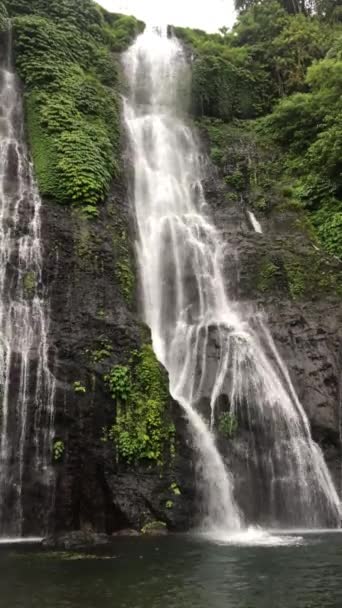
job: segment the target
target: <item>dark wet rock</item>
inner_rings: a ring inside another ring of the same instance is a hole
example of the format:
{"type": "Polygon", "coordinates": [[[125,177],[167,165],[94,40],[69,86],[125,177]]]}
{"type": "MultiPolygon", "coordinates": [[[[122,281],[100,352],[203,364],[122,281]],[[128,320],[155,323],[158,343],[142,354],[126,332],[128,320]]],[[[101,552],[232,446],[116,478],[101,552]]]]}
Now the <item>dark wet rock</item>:
{"type": "Polygon", "coordinates": [[[50,296],[50,362],[57,380],[55,426],[55,434],[64,444],[63,458],[54,463],[56,478],[55,502],[50,515],[50,531],[63,532],[88,528],[111,535],[121,530],[130,529],[140,530],[148,521],[158,519],[166,522],[171,529],[189,529],[196,509],[192,450],[182,409],[170,397],[169,408],[176,429],[175,442],[175,459],[160,466],[149,462],[138,465],[118,462],[113,443],[105,440],[105,431],[114,423],[115,405],[109,393],[104,378],[113,366],[127,362],[133,352],[150,340],[149,332],[141,321],[139,287],[136,275],[134,250],[135,228],[124,183],[117,182],[108,201],[101,209],[98,219],[87,219],[69,207],[45,200],[43,209],[44,283],[50,296]],[[133,289],[127,294],[118,274],[123,251],[133,277],[133,289]],[[171,486],[176,481],[183,493],[174,500],[171,486]],[[171,498],[174,506],[169,508],[171,498]]]}
{"type": "MultiPolygon", "coordinates": [[[[103,442],[103,429],[113,422],[113,402],[108,394],[103,378],[111,367],[126,360],[129,352],[140,347],[148,334],[140,319],[139,286],[137,281],[130,303],[125,299],[116,272],[118,227],[126,231],[128,248],[133,261],[134,223],[124,185],[115,183],[112,194],[96,220],[85,220],[67,208],[46,201],[44,206],[45,280],[51,299],[51,364],[58,380],[56,400],[56,436],[63,438],[65,449],[62,460],[55,464],[57,479],[55,505],[51,512],[51,531],[79,530],[85,526],[110,535],[129,529],[141,530],[148,521],[162,521],[171,530],[186,530],[193,526],[198,514],[198,498],[195,491],[195,460],[186,419],[180,407],[170,399],[170,410],[176,426],[176,457],[171,466],[161,468],[142,463],[138,465],[118,464],[112,447],[103,442]],[[101,349],[102,340],[107,340],[112,348],[109,357],[95,361],[91,353],[101,349]],[[74,381],[86,386],[86,393],[75,393],[74,381]],[[175,497],[170,489],[175,480],[182,491],[175,497]]],[[[294,251],[300,256],[310,256],[314,248],[308,238],[294,229],[293,212],[260,217],[264,231],[262,235],[254,233],[246,214],[247,199],[228,203],[220,176],[214,170],[207,178],[208,209],[221,230],[226,246],[226,264],[227,290],[238,295],[247,310],[263,312],[280,353],[288,367],[291,378],[309,418],[314,439],[321,445],[337,486],[340,481],[341,456],[339,407],[341,359],[341,307],[338,297],[318,290],[292,298],[284,268],[284,256],[294,251]],[[266,259],[277,265],[276,280],[264,291],[260,289],[260,273],[266,259]]],[[[230,442],[219,436],[219,445],[234,473],[237,491],[243,498],[241,502],[249,521],[253,521],[262,512],[265,488],[256,483],[252,467],[248,479],[245,474],[245,454],[249,450],[251,436],[242,424],[237,440],[230,442]]],[[[217,327],[210,330],[209,358],[207,368],[206,389],[198,406],[205,418],[210,418],[209,394],[218,354],[217,327]]],[[[217,416],[229,408],[228,386],[217,407],[217,416]]]]}
{"type": "MultiPolygon", "coordinates": [[[[226,284],[228,292],[241,301],[241,305],[250,315],[252,324],[256,314],[262,315],[266,322],[281,356],[287,366],[291,380],[309,419],[313,438],[321,447],[337,488],[341,494],[342,450],[341,439],[342,349],[342,314],[341,289],[342,263],[327,254],[313,242],[296,210],[286,206],[286,201],[278,199],[272,191],[267,193],[267,211],[254,210],[263,228],[263,234],[256,233],[247,218],[246,209],[253,209],[253,194],[247,189],[239,197],[231,198],[220,171],[211,169],[208,173],[206,186],[210,211],[216,224],[220,229],[226,246],[225,267],[226,284]]],[[[252,522],[257,513],[263,510],[263,489],[256,487],[252,472],[248,479],[245,474],[244,460],[250,440],[248,433],[242,427],[239,438],[232,442],[220,440],[219,445],[233,471],[238,494],[244,495],[243,504],[248,517],[252,522]]],[[[229,410],[229,403],[222,394],[218,410],[229,410]]],[[[215,358],[215,340],[213,335],[208,350],[215,358]]],[[[230,151],[229,156],[233,161],[229,170],[234,173],[234,154],[230,151]]]]}
{"type": "Polygon", "coordinates": [[[129,537],[140,536],[140,534],[137,530],[131,529],[122,529],[112,534],[112,537],[129,537]]]}
{"type": "Polygon", "coordinates": [[[42,541],[42,546],[48,548],[69,550],[82,549],[92,547],[108,546],[113,542],[110,536],[102,533],[96,533],[94,532],[81,530],[63,534],[63,533],[47,537],[42,541]]]}

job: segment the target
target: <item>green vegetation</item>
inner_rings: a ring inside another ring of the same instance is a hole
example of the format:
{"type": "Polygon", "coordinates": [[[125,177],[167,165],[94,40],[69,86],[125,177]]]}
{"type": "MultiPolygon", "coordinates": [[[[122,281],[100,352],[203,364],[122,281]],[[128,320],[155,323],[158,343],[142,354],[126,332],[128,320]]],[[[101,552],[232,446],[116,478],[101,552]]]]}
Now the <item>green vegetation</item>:
{"type": "Polygon", "coordinates": [[[56,440],[53,445],[53,458],[54,462],[59,462],[62,460],[64,453],[65,449],[64,442],[61,440],[56,440]]]}
{"type": "Polygon", "coordinates": [[[166,531],[167,527],[165,522],[157,521],[147,523],[141,530],[141,534],[151,534],[155,533],[162,532],[162,533],[166,531]]]}
{"type": "Polygon", "coordinates": [[[88,216],[97,217],[96,205],[104,199],[108,192],[111,180],[120,170],[119,93],[118,68],[115,52],[123,50],[131,41],[142,25],[132,17],[111,15],[89,0],[7,0],[7,7],[13,23],[17,69],[25,84],[27,125],[39,186],[42,193],[59,201],[83,206],[88,216]]]}
{"type": "Polygon", "coordinates": [[[282,145],[285,154],[284,161],[286,171],[293,181],[295,194],[302,207],[308,211],[313,226],[320,241],[328,252],[342,258],[342,98],[342,37],[339,45],[335,45],[326,58],[309,68],[306,76],[307,92],[293,95],[281,101],[276,107],[273,113],[261,123],[261,127],[282,145]]]}
{"type": "Polygon", "coordinates": [[[91,360],[95,363],[100,363],[106,359],[108,359],[112,354],[113,348],[109,340],[104,337],[100,337],[96,346],[90,353],[91,360]]]}
{"type": "Polygon", "coordinates": [[[341,180],[342,136],[342,3],[331,0],[235,0],[239,15],[236,24],[230,33],[224,27],[219,34],[207,34],[198,30],[176,28],[176,32],[193,50],[193,109],[201,127],[207,132],[211,150],[211,158],[223,171],[227,187],[227,201],[240,200],[243,195],[248,195],[253,206],[266,213],[270,212],[270,198],[279,208],[297,210],[300,221],[311,237],[318,240],[328,253],[342,258],[342,184],[341,180]],[[241,157],[235,158],[238,149],[241,157]]]}
{"type": "Polygon", "coordinates": [[[262,292],[266,292],[272,289],[276,286],[280,274],[281,277],[281,270],[277,264],[272,261],[267,259],[263,259],[261,266],[259,270],[258,283],[257,288],[262,292]]]}
{"type": "Polygon", "coordinates": [[[285,294],[294,300],[304,297],[314,298],[323,294],[330,294],[342,296],[342,271],[340,265],[336,262],[331,263],[328,256],[324,257],[318,252],[313,249],[311,254],[306,251],[284,251],[282,257],[275,257],[263,256],[256,271],[256,289],[262,293],[273,292],[277,291],[285,294]]]}
{"type": "Polygon", "coordinates": [[[135,276],[133,270],[133,262],[131,250],[126,230],[121,225],[113,239],[113,244],[117,259],[115,273],[121,287],[122,292],[127,302],[131,303],[133,297],[135,286],[135,276]]]}
{"type": "Polygon", "coordinates": [[[8,22],[7,17],[8,17],[6,8],[3,2],[1,0],[0,2],[0,33],[6,30],[7,28],[8,22]]]}
{"type": "Polygon", "coordinates": [[[237,419],[235,415],[228,412],[225,412],[220,415],[218,425],[219,432],[227,438],[232,438],[236,434],[238,427],[238,423],[237,419]]]}
{"type": "Polygon", "coordinates": [[[167,379],[156,358],[150,345],[144,345],[141,350],[133,353],[127,365],[116,365],[105,378],[110,392],[116,405],[116,414],[114,426],[105,430],[105,440],[114,442],[117,458],[132,463],[144,460],[160,464],[164,462],[166,454],[171,456],[173,448],[175,429],[168,412],[168,396],[167,379]]]}
{"type": "Polygon", "coordinates": [[[37,285],[37,277],[35,272],[31,271],[26,273],[23,278],[23,284],[25,296],[28,298],[32,298],[34,296],[37,285]]]}
{"type": "Polygon", "coordinates": [[[86,391],[86,387],[79,381],[75,381],[73,385],[74,392],[78,394],[84,394],[88,391],[86,391]]]}
{"type": "Polygon", "coordinates": [[[280,151],[271,139],[260,133],[259,121],[236,120],[227,123],[220,119],[204,117],[197,120],[197,124],[205,138],[209,140],[211,160],[220,167],[229,194],[226,199],[238,201],[248,197],[249,204],[257,210],[269,213],[273,207],[280,205],[284,198],[284,192],[288,198],[290,191],[288,178],[283,172],[283,163],[280,151]]]}
{"type": "Polygon", "coordinates": [[[170,487],[170,489],[176,497],[181,495],[181,492],[176,482],[173,482],[170,487]]]}

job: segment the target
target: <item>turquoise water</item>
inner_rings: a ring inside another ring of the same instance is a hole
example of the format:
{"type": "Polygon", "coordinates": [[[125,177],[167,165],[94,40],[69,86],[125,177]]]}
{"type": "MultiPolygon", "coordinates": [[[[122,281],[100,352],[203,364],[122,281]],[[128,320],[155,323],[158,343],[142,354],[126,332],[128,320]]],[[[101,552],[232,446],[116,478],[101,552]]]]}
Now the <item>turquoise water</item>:
{"type": "Polygon", "coordinates": [[[37,547],[0,546],[0,608],[342,608],[342,534],[332,533],[305,535],[298,534],[294,537],[283,537],[267,540],[263,538],[246,540],[237,538],[236,544],[226,544],[187,537],[143,538],[116,539],[109,550],[69,553],[45,551],[37,547]]]}

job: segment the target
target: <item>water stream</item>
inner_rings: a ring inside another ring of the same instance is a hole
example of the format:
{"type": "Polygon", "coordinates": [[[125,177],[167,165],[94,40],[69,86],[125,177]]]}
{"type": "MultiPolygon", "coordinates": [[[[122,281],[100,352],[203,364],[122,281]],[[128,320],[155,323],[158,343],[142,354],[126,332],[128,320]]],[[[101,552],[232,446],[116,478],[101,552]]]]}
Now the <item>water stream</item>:
{"type": "Polygon", "coordinates": [[[248,211],[248,215],[252,226],[255,232],[261,234],[262,234],[262,227],[260,223],[257,219],[255,215],[252,211],[248,211]]]}
{"type": "MultiPolygon", "coordinates": [[[[183,406],[188,418],[198,456],[198,476],[202,501],[203,526],[208,529],[239,531],[245,524],[234,490],[234,480],[216,446],[215,433],[220,399],[225,396],[229,406],[229,416],[237,420],[240,428],[249,430],[245,451],[246,470],[251,471],[264,491],[263,510],[267,512],[273,525],[305,527],[336,526],[340,519],[339,500],[320,449],[312,440],[307,417],[291,383],[290,377],[261,315],[234,299],[234,294],[228,294],[224,263],[229,248],[208,216],[202,184],[203,171],[198,141],[186,115],[190,86],[190,70],[180,42],[167,36],[167,28],[148,28],[125,54],[123,59],[129,90],[125,105],[125,118],[134,164],[134,203],[139,236],[138,249],[146,321],[151,329],[155,352],[168,371],[172,396],[183,406]],[[209,405],[209,416],[200,415],[204,401],[209,405]]],[[[260,512],[256,523],[264,519],[260,512]]]]}
{"type": "Polygon", "coordinates": [[[44,533],[50,505],[52,480],[51,459],[55,382],[48,365],[47,321],[48,313],[44,295],[42,275],[41,222],[40,214],[41,204],[24,140],[23,114],[19,84],[12,68],[10,52],[11,44],[10,39],[5,56],[0,66],[0,396],[1,400],[0,425],[0,536],[19,537],[26,533],[27,528],[32,532],[44,533]],[[34,491],[40,498],[40,514],[30,512],[30,497],[34,491]]]}

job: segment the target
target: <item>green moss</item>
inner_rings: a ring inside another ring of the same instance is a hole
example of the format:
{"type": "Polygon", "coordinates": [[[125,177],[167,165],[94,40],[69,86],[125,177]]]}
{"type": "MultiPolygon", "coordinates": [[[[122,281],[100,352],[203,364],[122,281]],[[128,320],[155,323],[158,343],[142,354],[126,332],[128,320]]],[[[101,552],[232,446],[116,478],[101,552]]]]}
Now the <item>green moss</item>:
{"type": "Polygon", "coordinates": [[[219,432],[227,438],[232,438],[236,434],[238,427],[238,422],[236,417],[232,414],[228,412],[225,412],[220,415],[218,425],[219,432]]]}
{"type": "Polygon", "coordinates": [[[242,193],[248,200],[249,206],[258,210],[269,213],[283,199],[282,190],[285,186],[280,149],[259,131],[259,121],[246,121],[236,120],[232,123],[226,123],[219,119],[205,117],[196,121],[204,137],[209,143],[210,155],[213,162],[218,165],[222,177],[225,183],[229,188],[229,200],[240,200],[242,193]]]}
{"type": "Polygon", "coordinates": [[[8,28],[8,16],[6,8],[3,2],[1,0],[0,2],[0,33],[6,31],[8,28]]]}
{"type": "Polygon", "coordinates": [[[133,353],[128,365],[116,365],[105,378],[109,389],[116,404],[116,417],[114,425],[106,431],[105,436],[114,443],[118,459],[131,463],[143,460],[162,464],[166,455],[171,453],[174,440],[175,430],[168,411],[168,405],[169,399],[166,375],[159,364],[150,345],[145,345],[138,351],[133,353]]]}
{"type": "Polygon", "coordinates": [[[115,275],[119,282],[123,294],[127,302],[130,304],[133,298],[135,290],[135,278],[133,257],[128,237],[126,231],[123,226],[123,222],[117,217],[116,222],[115,236],[113,238],[113,244],[116,257],[115,275]]]}
{"type": "Polygon", "coordinates": [[[155,532],[156,533],[159,531],[163,532],[165,531],[167,527],[165,522],[157,521],[147,523],[141,530],[142,535],[143,534],[147,534],[155,532]]]}
{"type": "Polygon", "coordinates": [[[74,247],[79,267],[84,271],[89,272],[100,272],[100,255],[102,241],[96,228],[93,224],[94,220],[85,215],[81,209],[74,209],[72,214],[74,221],[74,247]]]}
{"type": "Polygon", "coordinates": [[[225,177],[225,182],[239,192],[244,190],[245,188],[245,177],[241,171],[241,170],[238,169],[235,171],[230,175],[225,177]]]}
{"type": "Polygon", "coordinates": [[[292,298],[295,299],[301,296],[305,293],[306,289],[306,274],[303,267],[302,262],[294,260],[293,261],[285,263],[285,268],[287,276],[288,282],[289,292],[292,298]]]}
{"type": "Polygon", "coordinates": [[[26,273],[23,278],[23,282],[24,292],[26,296],[26,297],[31,298],[34,296],[37,285],[37,277],[35,272],[31,271],[26,273]]]}
{"type": "Polygon", "coordinates": [[[93,363],[100,363],[111,356],[113,351],[113,348],[109,340],[105,338],[100,338],[97,343],[96,348],[90,351],[90,357],[93,363]]]}
{"type": "Polygon", "coordinates": [[[275,287],[280,270],[278,266],[272,261],[264,257],[260,266],[258,274],[257,284],[257,288],[262,292],[266,292],[270,290],[275,287]]]}
{"type": "Polygon", "coordinates": [[[291,252],[284,250],[278,259],[271,259],[267,256],[264,256],[259,263],[256,274],[256,288],[263,293],[281,292],[292,299],[311,298],[315,298],[322,294],[342,295],[342,272],[338,263],[332,263],[322,251],[318,251],[312,248],[312,252],[307,248],[300,252],[291,252]]]}
{"type": "Polygon", "coordinates": [[[54,167],[57,165],[57,157],[53,142],[44,129],[39,120],[39,114],[38,93],[33,92],[25,98],[26,124],[28,133],[28,137],[31,147],[36,176],[41,193],[51,198],[58,197],[58,191],[59,187],[57,178],[54,167]]]}
{"type": "Polygon", "coordinates": [[[126,299],[130,302],[132,299],[135,283],[135,278],[131,267],[130,260],[126,259],[122,259],[117,262],[116,269],[116,273],[118,278],[124,295],[126,299]]]}

